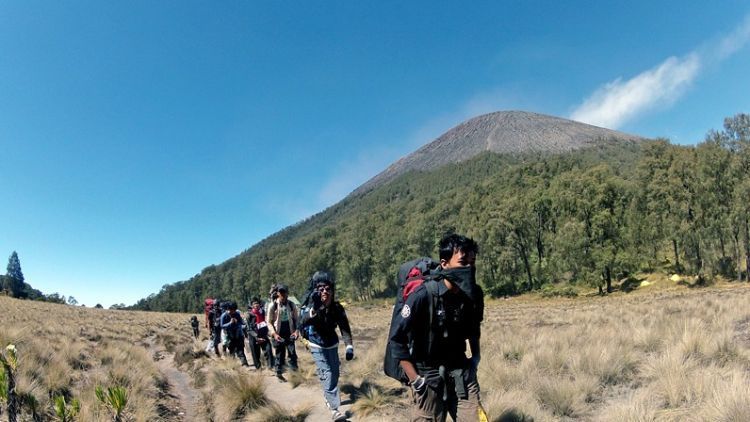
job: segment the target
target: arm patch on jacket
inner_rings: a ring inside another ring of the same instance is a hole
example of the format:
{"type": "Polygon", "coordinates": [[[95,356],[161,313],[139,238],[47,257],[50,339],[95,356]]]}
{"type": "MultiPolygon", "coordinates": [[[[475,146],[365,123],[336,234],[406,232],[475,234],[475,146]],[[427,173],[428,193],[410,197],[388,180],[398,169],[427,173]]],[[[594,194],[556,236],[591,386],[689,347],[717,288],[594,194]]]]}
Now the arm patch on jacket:
{"type": "Polygon", "coordinates": [[[411,312],[409,305],[405,304],[404,305],[400,313],[402,317],[402,318],[406,319],[407,318],[410,316],[411,312]]]}

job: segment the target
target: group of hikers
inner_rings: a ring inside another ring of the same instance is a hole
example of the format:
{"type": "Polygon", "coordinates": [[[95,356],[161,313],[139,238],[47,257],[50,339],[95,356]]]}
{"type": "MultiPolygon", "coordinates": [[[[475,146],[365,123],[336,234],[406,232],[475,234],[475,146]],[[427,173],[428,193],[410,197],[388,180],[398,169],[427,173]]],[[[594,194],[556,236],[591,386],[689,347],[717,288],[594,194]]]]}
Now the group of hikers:
{"type": "MultiPolygon", "coordinates": [[[[483,293],[475,280],[477,243],[469,237],[449,233],[439,241],[439,261],[423,258],[405,263],[398,272],[399,290],[392,317],[384,363],[385,373],[411,387],[413,401],[411,421],[445,421],[448,414],[455,421],[487,421],[480,403],[477,370],[480,360],[480,325],[483,318],[483,293]],[[470,356],[466,356],[468,342],[470,356]]],[[[257,297],[251,300],[244,320],[236,302],[206,299],[206,327],[212,334],[206,349],[221,357],[223,353],[237,358],[245,366],[249,366],[244,350],[247,339],[254,366],[259,371],[264,364],[283,382],[287,358],[291,371],[299,369],[295,341],[302,337],[315,362],[325,401],[334,421],[346,421],[347,415],[341,412],[338,385],[340,366],[338,329],[345,345],[345,360],[353,360],[354,354],[350,324],[344,307],[335,298],[336,285],[331,273],[317,270],[310,278],[308,289],[299,305],[290,299],[288,286],[281,284],[272,284],[267,305],[257,297]]],[[[193,315],[191,323],[195,337],[199,334],[198,319],[193,315]]]]}

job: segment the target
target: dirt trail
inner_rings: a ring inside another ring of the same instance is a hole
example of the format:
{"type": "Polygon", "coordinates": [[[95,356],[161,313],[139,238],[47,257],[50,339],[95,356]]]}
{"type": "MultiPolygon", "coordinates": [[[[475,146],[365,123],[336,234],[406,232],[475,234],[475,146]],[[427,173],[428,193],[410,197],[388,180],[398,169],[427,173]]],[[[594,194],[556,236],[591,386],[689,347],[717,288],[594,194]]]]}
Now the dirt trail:
{"type": "Polygon", "coordinates": [[[182,371],[176,368],[173,360],[174,354],[163,353],[161,359],[157,361],[158,368],[168,381],[170,386],[169,392],[175,396],[179,402],[179,407],[175,410],[179,418],[177,420],[186,422],[199,421],[196,417],[198,411],[194,406],[200,403],[201,397],[200,393],[191,386],[189,375],[182,371]]]}
{"type": "MultiPolygon", "coordinates": [[[[178,422],[197,422],[202,421],[202,412],[194,406],[202,404],[202,394],[192,386],[189,374],[178,369],[174,361],[174,354],[167,352],[153,337],[146,340],[145,345],[153,357],[159,370],[165,377],[169,385],[167,392],[166,402],[163,406],[168,414],[167,420],[178,422]]],[[[331,414],[325,404],[320,385],[308,385],[302,384],[293,388],[290,382],[280,382],[273,372],[269,371],[262,374],[266,391],[266,396],[280,406],[290,412],[306,409],[310,411],[306,421],[316,422],[331,421],[331,414]]],[[[349,411],[348,395],[341,393],[342,404],[339,410],[350,415],[349,421],[356,421],[349,411]]],[[[247,369],[251,373],[255,373],[255,369],[247,369]]]]}
{"type": "Polygon", "coordinates": [[[168,400],[166,406],[169,414],[173,416],[170,420],[184,422],[198,422],[198,410],[194,406],[201,403],[201,393],[191,386],[190,377],[187,373],[179,370],[174,362],[174,354],[166,351],[161,346],[156,344],[153,338],[149,338],[146,343],[149,351],[152,355],[159,370],[165,377],[169,385],[168,392],[168,400]]]}

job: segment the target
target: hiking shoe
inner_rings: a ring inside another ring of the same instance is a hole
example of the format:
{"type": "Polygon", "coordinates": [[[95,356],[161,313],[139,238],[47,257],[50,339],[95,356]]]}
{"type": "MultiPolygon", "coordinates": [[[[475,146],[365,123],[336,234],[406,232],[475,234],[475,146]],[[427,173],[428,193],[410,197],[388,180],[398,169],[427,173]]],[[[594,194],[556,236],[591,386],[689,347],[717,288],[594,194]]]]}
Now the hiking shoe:
{"type": "Polygon", "coordinates": [[[339,410],[332,410],[332,420],[335,422],[345,421],[347,418],[345,414],[340,412],[339,410]]]}

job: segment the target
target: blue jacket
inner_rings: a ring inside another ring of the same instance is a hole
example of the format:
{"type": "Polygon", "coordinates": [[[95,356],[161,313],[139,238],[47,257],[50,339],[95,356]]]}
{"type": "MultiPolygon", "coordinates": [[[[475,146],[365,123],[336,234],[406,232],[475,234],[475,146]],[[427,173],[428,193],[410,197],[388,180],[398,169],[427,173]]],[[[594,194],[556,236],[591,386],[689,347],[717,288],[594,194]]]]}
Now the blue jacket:
{"type": "Polygon", "coordinates": [[[338,302],[333,302],[331,306],[315,311],[308,308],[304,308],[301,318],[301,323],[304,335],[312,345],[314,347],[331,348],[337,346],[339,342],[338,336],[335,330],[338,325],[345,344],[348,346],[352,345],[352,339],[350,325],[345,311],[342,305],[338,302]]]}
{"type": "Polygon", "coordinates": [[[238,310],[232,314],[228,311],[225,311],[221,316],[220,320],[221,328],[227,331],[227,338],[233,339],[240,338],[244,338],[244,321],[241,316],[238,310]],[[235,318],[236,322],[231,321],[232,318],[235,318]]]}

